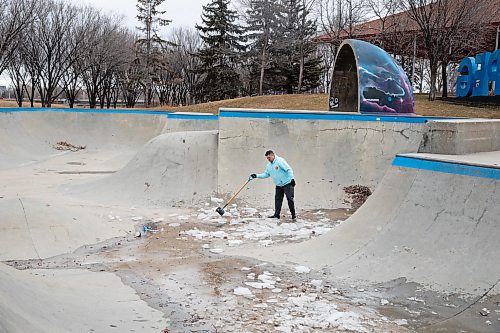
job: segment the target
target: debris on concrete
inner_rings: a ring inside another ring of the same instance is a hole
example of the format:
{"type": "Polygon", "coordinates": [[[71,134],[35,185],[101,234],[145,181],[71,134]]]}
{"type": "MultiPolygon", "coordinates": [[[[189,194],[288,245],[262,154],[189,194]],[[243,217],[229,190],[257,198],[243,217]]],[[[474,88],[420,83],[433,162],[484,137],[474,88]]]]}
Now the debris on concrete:
{"type": "Polygon", "coordinates": [[[63,151],[68,150],[73,152],[77,152],[77,151],[86,149],[86,146],[79,146],[71,144],[65,141],[61,141],[59,142],[58,142],[54,145],[53,146],[54,149],[63,151]]]}

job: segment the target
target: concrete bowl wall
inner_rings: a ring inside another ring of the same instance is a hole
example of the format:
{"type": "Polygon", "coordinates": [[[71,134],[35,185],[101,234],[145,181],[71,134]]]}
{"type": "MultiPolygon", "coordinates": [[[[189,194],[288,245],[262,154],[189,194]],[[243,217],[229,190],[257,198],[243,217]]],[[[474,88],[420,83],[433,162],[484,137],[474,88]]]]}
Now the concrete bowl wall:
{"type": "MultiPolygon", "coordinates": [[[[420,117],[391,117],[325,112],[283,111],[270,110],[266,111],[221,109],[219,122],[218,191],[224,194],[234,191],[251,173],[259,173],[263,171],[267,162],[264,155],[267,150],[272,150],[278,155],[286,159],[293,168],[297,184],[295,194],[297,208],[329,208],[350,207],[344,191],[344,187],[359,184],[374,190],[388,169],[394,156],[399,153],[418,152],[428,119],[420,117]]],[[[258,207],[273,207],[274,186],[272,180],[253,180],[239,196],[249,204],[258,207]]]]}

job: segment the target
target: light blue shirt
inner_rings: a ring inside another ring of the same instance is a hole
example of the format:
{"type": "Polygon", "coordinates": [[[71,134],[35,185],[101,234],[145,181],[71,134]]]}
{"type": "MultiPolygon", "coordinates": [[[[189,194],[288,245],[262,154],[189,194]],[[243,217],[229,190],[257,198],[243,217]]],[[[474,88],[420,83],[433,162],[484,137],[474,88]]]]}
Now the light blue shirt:
{"type": "Polygon", "coordinates": [[[260,174],[256,174],[257,178],[263,179],[271,177],[276,186],[283,186],[289,184],[294,177],[292,169],[286,161],[286,160],[276,155],[275,154],[275,159],[271,162],[268,163],[264,172],[260,174]]]}

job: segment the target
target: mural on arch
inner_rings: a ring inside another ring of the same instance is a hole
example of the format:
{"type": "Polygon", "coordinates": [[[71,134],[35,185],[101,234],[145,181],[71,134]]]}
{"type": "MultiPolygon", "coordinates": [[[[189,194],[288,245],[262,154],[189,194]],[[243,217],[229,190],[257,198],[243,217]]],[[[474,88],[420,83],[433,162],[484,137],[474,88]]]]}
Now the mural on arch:
{"type": "Polygon", "coordinates": [[[330,111],[390,114],[414,114],[414,99],[411,84],[405,72],[387,52],[380,48],[367,42],[351,39],[343,42],[338,51],[334,68],[329,105],[330,111]]]}

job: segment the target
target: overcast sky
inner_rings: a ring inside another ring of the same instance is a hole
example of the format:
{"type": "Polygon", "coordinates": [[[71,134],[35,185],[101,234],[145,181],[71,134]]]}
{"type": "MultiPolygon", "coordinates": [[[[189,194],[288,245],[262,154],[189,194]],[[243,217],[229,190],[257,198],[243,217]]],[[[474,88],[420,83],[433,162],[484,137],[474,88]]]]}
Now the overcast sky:
{"type": "MultiPolygon", "coordinates": [[[[166,0],[160,8],[166,11],[165,18],[172,20],[171,24],[163,30],[163,34],[168,34],[169,30],[174,27],[194,27],[196,23],[202,23],[200,18],[202,11],[202,5],[206,5],[211,0],[166,0]]],[[[136,8],[137,0],[78,0],[71,2],[77,4],[88,4],[102,10],[107,13],[114,13],[124,16],[124,24],[131,28],[135,28],[138,24],[136,18],[137,13],[136,8]]],[[[4,72],[0,77],[0,85],[9,85],[10,83],[4,72]]]]}
{"type": "MultiPolygon", "coordinates": [[[[194,27],[195,23],[201,23],[200,16],[202,12],[202,5],[206,5],[211,0],[166,0],[160,8],[166,11],[165,18],[172,20],[172,23],[165,29],[168,33],[168,28],[184,26],[187,27],[194,27]]],[[[79,0],[73,2],[83,4],[89,4],[103,10],[104,12],[121,14],[125,16],[124,24],[132,28],[138,25],[136,18],[135,18],[137,14],[136,7],[137,0],[79,0]]]]}

